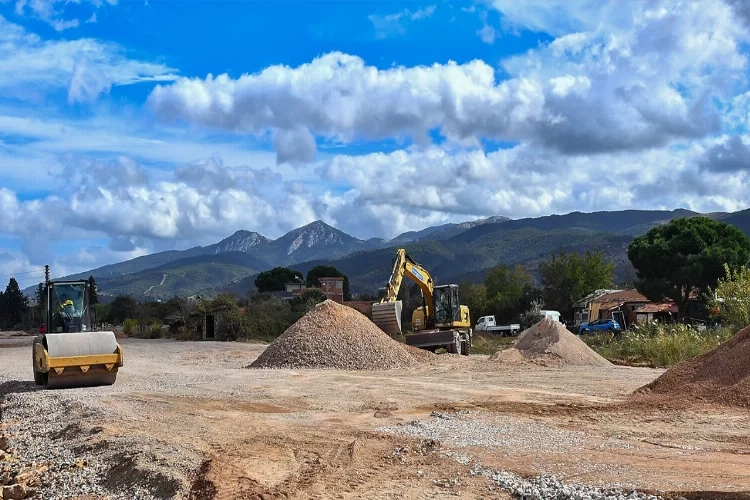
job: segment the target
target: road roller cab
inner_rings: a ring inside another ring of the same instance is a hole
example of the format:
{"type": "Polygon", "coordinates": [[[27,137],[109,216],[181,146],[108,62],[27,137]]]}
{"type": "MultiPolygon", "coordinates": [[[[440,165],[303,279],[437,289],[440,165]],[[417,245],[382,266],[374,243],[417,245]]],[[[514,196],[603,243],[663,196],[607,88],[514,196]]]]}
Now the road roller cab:
{"type": "Polygon", "coordinates": [[[44,288],[45,292],[42,299],[45,303],[46,315],[46,332],[35,339],[33,346],[33,368],[35,384],[50,388],[63,388],[108,385],[112,385],[115,381],[119,367],[123,366],[123,356],[122,349],[112,331],[95,331],[92,325],[92,314],[90,306],[90,285],[88,281],[47,281],[44,288]]]}

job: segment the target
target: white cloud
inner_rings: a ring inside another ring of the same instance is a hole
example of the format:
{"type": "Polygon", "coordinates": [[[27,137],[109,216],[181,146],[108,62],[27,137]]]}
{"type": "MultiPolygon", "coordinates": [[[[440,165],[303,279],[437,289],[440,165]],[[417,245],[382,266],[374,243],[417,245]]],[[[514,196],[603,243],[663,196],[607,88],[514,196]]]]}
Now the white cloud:
{"type": "MultiPolygon", "coordinates": [[[[70,28],[74,28],[80,26],[80,20],[76,18],[63,19],[66,17],[64,11],[67,4],[72,3],[81,4],[80,0],[16,0],[15,7],[15,13],[20,16],[25,15],[30,15],[42,20],[59,32],[70,28]]],[[[101,7],[105,4],[112,5],[117,5],[117,0],[87,0],[86,3],[92,5],[95,10],[101,7]]],[[[87,22],[96,22],[96,12],[93,12],[87,22]]]]}
{"type": "Polygon", "coordinates": [[[225,75],[180,79],[167,86],[158,85],[149,96],[148,105],[164,122],[177,119],[258,136],[270,130],[288,131],[305,126],[312,134],[346,142],[362,139],[407,138],[426,144],[428,131],[439,129],[450,141],[466,145],[477,144],[481,138],[534,143],[569,155],[640,150],[667,145],[676,140],[702,138],[720,131],[721,121],[713,99],[730,99],[744,81],[747,61],[739,46],[748,39],[747,31],[727,4],[708,0],[666,9],[663,2],[615,2],[592,7],[587,4],[571,7],[567,2],[546,4],[546,8],[498,2],[514,22],[541,28],[562,14],[583,31],[569,33],[563,30],[552,43],[501,62],[511,78],[498,82],[494,68],[483,61],[378,69],[358,57],[337,52],[326,54],[298,67],[278,65],[233,79],[225,75]]]}
{"type": "Polygon", "coordinates": [[[397,13],[385,15],[373,14],[367,16],[373,24],[376,30],[376,38],[381,39],[396,35],[401,35],[405,34],[406,30],[404,26],[404,22],[409,21],[416,21],[431,17],[434,13],[436,9],[435,4],[413,12],[408,8],[397,13]]]}
{"type": "MultiPolygon", "coordinates": [[[[421,229],[417,222],[447,218],[455,220],[502,214],[515,218],[584,211],[668,208],[682,207],[699,211],[735,210],[750,205],[750,168],[739,169],[736,162],[727,168],[723,157],[715,154],[710,140],[705,145],[697,144],[690,148],[652,150],[639,153],[612,153],[595,156],[561,157],[552,151],[524,145],[489,153],[478,150],[467,150],[451,154],[435,146],[426,150],[400,151],[389,154],[376,153],[362,156],[341,156],[319,166],[321,176],[327,180],[349,183],[353,188],[344,195],[336,196],[329,194],[321,199],[321,212],[347,230],[369,228],[370,234],[391,237],[405,230],[421,229]],[[722,170],[732,170],[731,182],[727,182],[722,170]],[[708,193],[705,186],[714,186],[708,193]]],[[[748,158],[747,147],[743,146],[743,152],[748,158]]]]}
{"type": "Polygon", "coordinates": [[[103,93],[107,93],[113,85],[127,85],[150,81],[174,81],[176,70],[163,64],[143,61],[128,57],[125,50],[116,44],[88,38],[69,40],[45,40],[0,16],[0,88],[6,97],[33,98],[39,92],[66,88],[69,101],[73,102],[93,100],[103,93]]]}

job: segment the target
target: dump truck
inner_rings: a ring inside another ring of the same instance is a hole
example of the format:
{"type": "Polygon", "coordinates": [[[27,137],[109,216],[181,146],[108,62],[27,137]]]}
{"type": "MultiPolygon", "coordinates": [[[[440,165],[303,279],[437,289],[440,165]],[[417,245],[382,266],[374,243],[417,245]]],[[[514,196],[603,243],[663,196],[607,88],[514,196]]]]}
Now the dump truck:
{"type": "Polygon", "coordinates": [[[46,331],[35,338],[32,350],[33,373],[35,384],[48,389],[52,389],[111,385],[115,383],[119,368],[123,366],[123,351],[113,331],[96,331],[92,326],[92,313],[90,303],[91,290],[89,282],[84,280],[51,281],[47,272],[42,299],[46,314],[46,331]]]}
{"type": "Polygon", "coordinates": [[[406,344],[435,352],[439,348],[445,348],[447,352],[468,355],[472,344],[473,331],[471,325],[469,308],[459,302],[459,287],[455,284],[435,285],[431,274],[407,254],[404,248],[397,250],[391,274],[386,287],[385,294],[381,301],[372,305],[372,321],[382,330],[391,336],[402,333],[401,319],[403,307],[401,301],[397,299],[399,290],[404,277],[408,277],[420,287],[422,298],[422,305],[412,313],[412,333],[405,335],[406,344]]]}

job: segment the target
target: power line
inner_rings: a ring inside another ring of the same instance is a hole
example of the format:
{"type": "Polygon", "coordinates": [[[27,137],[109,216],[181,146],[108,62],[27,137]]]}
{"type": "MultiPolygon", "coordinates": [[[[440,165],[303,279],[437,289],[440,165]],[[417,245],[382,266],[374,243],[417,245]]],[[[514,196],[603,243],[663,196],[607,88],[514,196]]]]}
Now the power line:
{"type": "Polygon", "coordinates": [[[0,277],[15,276],[25,275],[37,273],[42,273],[44,272],[44,268],[40,268],[40,269],[29,271],[18,272],[14,273],[0,274],[0,277]]]}

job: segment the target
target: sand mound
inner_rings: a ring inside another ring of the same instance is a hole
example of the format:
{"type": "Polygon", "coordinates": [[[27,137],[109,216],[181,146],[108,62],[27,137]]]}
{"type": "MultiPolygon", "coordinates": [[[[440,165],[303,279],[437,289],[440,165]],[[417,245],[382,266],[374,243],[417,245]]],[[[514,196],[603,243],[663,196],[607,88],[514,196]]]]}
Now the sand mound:
{"type": "Polygon", "coordinates": [[[510,364],[522,364],[530,362],[547,366],[579,365],[584,366],[611,366],[610,362],[594,351],[575,335],[567,330],[562,324],[549,318],[545,318],[521,333],[515,342],[513,347],[496,353],[491,356],[489,360],[510,364]]]}
{"type": "Polygon", "coordinates": [[[675,401],[700,401],[720,404],[729,406],[750,407],[750,327],[746,327],[711,351],[691,359],[682,361],[666,371],[659,378],[635,391],[631,400],[651,401],[655,403],[675,401]]]}
{"type": "Polygon", "coordinates": [[[317,305],[279,336],[249,367],[254,368],[330,368],[352,370],[372,370],[408,367],[416,365],[433,353],[422,351],[412,355],[405,345],[391,338],[358,310],[327,300],[317,305]]]}

